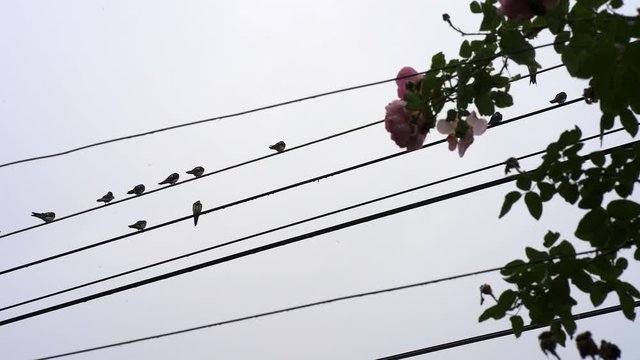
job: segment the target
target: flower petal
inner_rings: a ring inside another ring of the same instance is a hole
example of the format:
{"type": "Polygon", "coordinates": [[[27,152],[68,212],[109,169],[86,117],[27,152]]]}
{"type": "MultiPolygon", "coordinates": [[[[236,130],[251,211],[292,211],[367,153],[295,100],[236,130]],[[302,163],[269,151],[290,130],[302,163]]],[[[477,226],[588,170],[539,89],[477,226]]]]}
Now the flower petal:
{"type": "Polygon", "coordinates": [[[467,134],[464,138],[459,141],[458,148],[459,156],[462,158],[464,155],[469,146],[474,142],[474,137],[472,133],[473,132],[467,132],[467,134]]]}
{"type": "Polygon", "coordinates": [[[486,130],[488,126],[488,122],[487,120],[482,118],[478,118],[475,111],[472,111],[470,115],[467,118],[467,120],[468,124],[472,127],[473,131],[473,135],[476,136],[482,135],[486,130]]]}
{"type": "Polygon", "coordinates": [[[437,122],[436,127],[437,131],[444,135],[447,135],[453,132],[454,132],[456,125],[456,121],[452,122],[442,119],[437,122]]]}

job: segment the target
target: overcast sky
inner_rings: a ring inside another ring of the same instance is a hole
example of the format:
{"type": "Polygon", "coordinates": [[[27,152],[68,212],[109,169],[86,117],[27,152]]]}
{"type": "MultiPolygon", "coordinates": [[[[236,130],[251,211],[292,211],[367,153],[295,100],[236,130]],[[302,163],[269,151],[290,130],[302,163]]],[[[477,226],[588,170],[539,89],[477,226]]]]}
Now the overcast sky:
{"type": "MultiPolygon", "coordinates": [[[[403,65],[425,71],[433,54],[441,51],[455,58],[461,38],[440,19],[445,11],[462,29],[475,30],[481,18],[471,16],[466,1],[193,1],[21,1],[0,1],[0,163],[60,151],[101,140],[226,114],[352,85],[394,77],[403,65]]],[[[502,265],[524,255],[525,245],[540,247],[548,229],[559,231],[580,250],[587,249],[571,235],[582,213],[559,200],[546,204],[541,221],[532,219],[521,202],[501,221],[497,217],[504,195],[516,186],[510,184],[410,211],[9,325],[0,327],[0,348],[3,359],[28,359],[200,325],[338,296],[433,279],[502,265]]],[[[0,307],[415,186],[539,150],[577,123],[586,136],[598,133],[598,108],[581,103],[493,129],[477,139],[462,160],[444,144],[200,217],[198,227],[186,221],[0,277],[0,307]]],[[[293,146],[384,118],[384,107],[396,97],[395,85],[391,83],[234,118],[226,119],[112,144],[64,156],[0,169],[1,233],[40,223],[29,212],[55,211],[59,217],[97,205],[95,200],[111,190],[118,199],[139,182],[153,190],[167,175],[200,165],[211,171],[271,153],[267,146],[281,139],[293,146]]],[[[76,356],[80,359],[371,359],[508,328],[508,320],[480,323],[479,286],[489,282],[498,293],[506,287],[497,273],[354,300],[76,356]]],[[[0,240],[0,270],[130,232],[127,225],[144,218],[152,225],[191,214],[191,203],[200,199],[206,209],[399,151],[382,124],[342,137],[0,240]]],[[[237,244],[2,313],[4,319],[106,289],[504,176],[502,167],[237,244]]],[[[507,118],[545,107],[557,92],[565,90],[572,100],[587,86],[559,69],[539,76],[537,87],[522,81],[512,84],[516,105],[501,112],[507,118]]],[[[542,359],[535,331],[516,339],[507,337],[423,356],[427,359],[542,359]]],[[[596,340],[606,339],[620,345],[625,359],[640,359],[639,326],[617,313],[577,323],[579,332],[590,329],[596,340]]],[[[543,68],[561,63],[551,47],[537,52],[543,68]]],[[[633,261],[624,279],[640,286],[639,266],[633,261]]],[[[621,133],[603,140],[604,148],[631,140],[621,133]]],[[[563,359],[578,359],[574,343],[558,351],[563,359]]],[[[588,297],[575,295],[580,302],[574,312],[592,310],[588,297]]],[[[603,306],[618,305],[617,296],[610,296],[603,306]]],[[[536,167],[537,158],[521,163],[526,168],[536,167]]],[[[512,75],[527,71],[515,65],[509,68],[512,75]]],[[[586,150],[599,148],[598,141],[587,143],[586,150]]],[[[426,142],[443,138],[433,131],[426,142]]],[[[542,36],[535,44],[551,40],[542,36]]]]}

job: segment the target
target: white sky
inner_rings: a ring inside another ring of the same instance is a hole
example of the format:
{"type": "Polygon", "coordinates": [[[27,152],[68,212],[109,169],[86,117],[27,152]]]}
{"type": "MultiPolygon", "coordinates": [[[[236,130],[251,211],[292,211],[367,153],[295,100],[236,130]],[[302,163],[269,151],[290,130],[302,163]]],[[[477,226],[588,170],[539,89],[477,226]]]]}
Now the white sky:
{"type": "MultiPolygon", "coordinates": [[[[473,18],[464,1],[233,1],[24,1],[0,1],[0,163],[58,151],[105,139],[211,117],[343,87],[393,77],[403,65],[426,70],[434,53],[444,51],[448,58],[456,56],[461,38],[440,20],[445,11],[459,27],[474,31],[480,18],[473,18]]],[[[541,222],[534,221],[520,202],[504,220],[496,219],[504,195],[516,186],[511,184],[404,213],[2,327],[0,327],[2,358],[24,360],[223,320],[329,298],[499,266],[524,255],[525,245],[541,246],[543,234],[550,228],[569,238],[582,213],[559,200],[546,204],[541,222]]],[[[581,103],[494,129],[477,139],[462,160],[442,145],[204,216],[196,229],[188,221],[0,277],[0,305],[4,306],[414,186],[541,149],[564,130],[580,124],[586,137],[598,131],[598,108],[581,103]]],[[[384,85],[113,144],[61,157],[0,169],[1,233],[39,223],[30,211],[54,211],[61,216],[97,205],[95,199],[112,190],[117,199],[139,182],[151,189],[173,171],[182,173],[200,164],[210,171],[269,153],[268,145],[282,139],[292,146],[383,118],[385,105],[395,98],[395,84],[384,85]]],[[[366,359],[398,353],[507,328],[508,320],[479,323],[479,284],[490,283],[498,293],[507,285],[493,274],[304,310],[83,355],[76,359],[302,359],[366,359]]],[[[129,232],[127,225],[144,218],[150,226],[190,214],[193,201],[201,200],[206,209],[398,151],[382,125],[108,208],[0,240],[0,270],[129,232]]],[[[504,176],[501,168],[342,214],[12,310],[0,314],[3,319],[130,282],[504,176]]],[[[558,91],[567,91],[570,100],[581,95],[584,86],[560,69],[540,76],[537,87],[523,81],[513,84],[516,106],[502,111],[507,118],[544,107],[558,91]]],[[[497,358],[542,359],[534,331],[517,340],[508,337],[431,354],[423,359],[497,358]]],[[[619,313],[577,323],[580,331],[590,329],[598,341],[603,338],[619,344],[625,356],[639,353],[638,326],[619,313]]],[[[538,51],[543,67],[559,64],[559,58],[551,48],[538,51]]],[[[638,266],[633,262],[625,279],[640,286],[638,266]]],[[[629,141],[627,134],[605,138],[605,148],[629,141]]],[[[558,351],[563,358],[578,358],[574,344],[558,351]]],[[[574,312],[591,310],[587,296],[577,296],[581,303],[574,312]]],[[[603,306],[617,305],[617,296],[611,295],[603,306]]],[[[599,143],[591,141],[585,149],[595,149],[599,143]]],[[[426,141],[441,139],[434,131],[426,141]]],[[[512,75],[526,69],[512,66],[512,75]]],[[[534,168],[535,160],[522,165],[534,168]]]]}

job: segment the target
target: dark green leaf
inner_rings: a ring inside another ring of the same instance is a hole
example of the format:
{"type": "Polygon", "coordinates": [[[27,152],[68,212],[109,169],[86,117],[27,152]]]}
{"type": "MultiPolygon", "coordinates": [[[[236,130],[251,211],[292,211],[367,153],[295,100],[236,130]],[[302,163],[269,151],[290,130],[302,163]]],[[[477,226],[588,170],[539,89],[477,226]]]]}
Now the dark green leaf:
{"type": "Polygon", "coordinates": [[[630,135],[635,137],[638,132],[638,123],[635,117],[632,112],[628,109],[624,109],[621,113],[620,116],[620,120],[622,124],[625,129],[630,135]]]}
{"type": "Polygon", "coordinates": [[[550,249],[550,256],[553,257],[560,257],[575,256],[576,252],[575,253],[575,249],[572,244],[565,240],[564,240],[559,244],[550,249]]]}
{"type": "Polygon", "coordinates": [[[575,236],[580,239],[588,241],[601,240],[605,240],[609,230],[609,221],[607,212],[602,208],[599,207],[592,210],[585,214],[579,222],[578,226],[575,232],[575,236]]]}
{"type": "Polygon", "coordinates": [[[485,310],[480,316],[479,318],[479,322],[482,322],[488,319],[493,318],[497,320],[502,318],[504,317],[506,312],[502,307],[498,305],[494,305],[485,310]]]}
{"type": "Polygon", "coordinates": [[[480,5],[477,1],[472,1],[470,4],[470,9],[472,13],[481,13],[482,11],[482,9],[480,5]]]}
{"type": "Polygon", "coordinates": [[[445,57],[443,53],[439,52],[432,57],[432,62],[431,69],[439,69],[445,67],[446,63],[445,57]]]}
{"type": "Polygon", "coordinates": [[[531,186],[531,180],[527,174],[519,174],[516,181],[516,186],[520,189],[526,191],[530,190],[531,186]]]}
{"type": "Polygon", "coordinates": [[[602,281],[598,281],[593,283],[590,292],[590,298],[594,306],[600,306],[605,300],[608,294],[609,290],[607,286],[602,281]]]}
{"type": "Polygon", "coordinates": [[[558,193],[568,202],[572,204],[576,203],[579,197],[579,189],[576,184],[570,183],[565,181],[560,184],[558,188],[558,193]]]}
{"type": "Polygon", "coordinates": [[[532,262],[537,262],[545,260],[549,258],[549,255],[545,252],[539,251],[531,247],[525,247],[525,252],[531,263],[532,262]]]}
{"type": "Polygon", "coordinates": [[[500,108],[504,108],[509,107],[513,105],[513,100],[512,96],[508,93],[503,91],[494,91],[490,93],[496,107],[500,108]]]}
{"type": "Polygon", "coordinates": [[[533,64],[535,60],[535,51],[529,43],[524,37],[520,31],[514,31],[508,30],[503,32],[499,42],[501,50],[511,59],[518,64],[526,65],[533,64]]]}
{"type": "Polygon", "coordinates": [[[599,167],[602,167],[605,163],[605,157],[603,152],[601,151],[595,151],[590,154],[589,157],[593,164],[599,167]]]}
{"type": "Polygon", "coordinates": [[[522,317],[515,315],[510,317],[510,319],[512,327],[514,334],[516,337],[520,337],[521,334],[524,326],[524,322],[522,318],[522,317]]]}
{"type": "Polygon", "coordinates": [[[539,195],[534,192],[530,191],[525,194],[524,200],[531,215],[537,220],[539,220],[542,214],[542,201],[539,195]]]}
{"type": "Polygon", "coordinates": [[[619,281],[617,285],[617,287],[618,287],[626,292],[632,296],[636,298],[640,298],[640,291],[639,291],[631,284],[623,281],[619,281]]]}
{"type": "Polygon", "coordinates": [[[632,296],[625,291],[619,290],[617,292],[620,302],[621,307],[624,314],[629,320],[634,320],[636,316],[635,311],[635,303],[632,296]]]}
{"type": "Polygon", "coordinates": [[[501,274],[505,276],[510,275],[514,273],[517,273],[519,270],[525,263],[523,260],[518,259],[510,262],[503,267],[503,270],[501,270],[501,274]]]}
{"type": "Polygon", "coordinates": [[[556,232],[548,231],[546,235],[544,237],[544,241],[543,245],[548,248],[552,246],[558,240],[560,236],[560,233],[556,232]]]}
{"type": "Polygon", "coordinates": [[[562,329],[560,321],[556,320],[554,320],[551,324],[551,331],[555,340],[560,344],[561,344],[563,347],[566,341],[566,335],[564,331],[562,329]]]}
{"type": "Polygon", "coordinates": [[[462,58],[470,58],[472,55],[472,50],[467,40],[465,40],[461,45],[459,53],[462,58]]]}
{"type": "Polygon", "coordinates": [[[540,182],[537,184],[540,194],[541,200],[544,202],[548,201],[552,198],[556,191],[555,186],[552,184],[545,182],[540,182]]]}
{"type": "Polygon", "coordinates": [[[513,204],[518,201],[521,197],[521,193],[517,191],[512,191],[505,196],[505,199],[502,206],[499,217],[500,218],[507,214],[510,210],[513,204]]]}
{"type": "Polygon", "coordinates": [[[640,216],[640,204],[630,200],[619,199],[611,201],[607,206],[607,210],[610,216],[616,219],[625,221],[633,219],[640,216]]]}
{"type": "Polygon", "coordinates": [[[495,111],[494,104],[489,93],[485,93],[483,94],[477,94],[474,102],[478,110],[481,115],[492,115],[495,111]]]}
{"type": "Polygon", "coordinates": [[[516,299],[517,295],[513,290],[506,290],[499,296],[498,300],[498,304],[505,312],[511,309],[516,299]]]}
{"type": "Polygon", "coordinates": [[[561,320],[566,332],[571,336],[576,332],[576,328],[577,328],[575,321],[572,317],[568,316],[563,316],[561,320]]]}
{"type": "Polygon", "coordinates": [[[579,270],[581,271],[576,271],[571,274],[572,283],[582,291],[586,293],[590,293],[593,282],[592,278],[585,271],[579,270]]]}

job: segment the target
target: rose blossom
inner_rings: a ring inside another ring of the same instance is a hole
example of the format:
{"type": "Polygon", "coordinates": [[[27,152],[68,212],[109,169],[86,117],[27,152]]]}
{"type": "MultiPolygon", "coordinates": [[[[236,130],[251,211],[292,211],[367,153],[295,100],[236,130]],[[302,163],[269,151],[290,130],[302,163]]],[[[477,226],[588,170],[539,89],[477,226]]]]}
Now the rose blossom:
{"type": "Polygon", "coordinates": [[[397,73],[397,77],[402,79],[396,79],[396,83],[398,88],[397,90],[398,98],[403,99],[406,92],[406,84],[409,83],[417,84],[421,80],[423,79],[424,75],[422,74],[418,74],[414,68],[410,67],[404,67],[397,73]]]}
{"type": "Polygon", "coordinates": [[[422,133],[419,129],[417,124],[411,124],[411,115],[405,110],[406,102],[402,100],[394,100],[386,106],[385,127],[388,132],[391,133],[391,138],[399,147],[406,148],[410,151],[418,149],[422,146],[426,138],[426,133],[422,133]]]}

